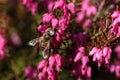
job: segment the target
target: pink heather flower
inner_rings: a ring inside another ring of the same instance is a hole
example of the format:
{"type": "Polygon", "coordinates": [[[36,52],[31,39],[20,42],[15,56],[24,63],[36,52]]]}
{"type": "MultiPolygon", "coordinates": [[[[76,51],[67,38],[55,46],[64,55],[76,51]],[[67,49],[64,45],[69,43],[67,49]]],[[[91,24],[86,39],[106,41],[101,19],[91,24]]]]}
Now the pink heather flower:
{"type": "Polygon", "coordinates": [[[115,68],[116,68],[114,64],[112,66],[111,64],[110,71],[111,73],[115,72],[115,68]]]}
{"type": "Polygon", "coordinates": [[[3,50],[0,50],[0,60],[4,58],[5,56],[5,51],[6,53],[5,49],[1,49],[3,50]]]}
{"type": "Polygon", "coordinates": [[[34,1],[32,0],[21,0],[22,2],[22,4],[26,5],[32,3],[34,1]]]}
{"type": "Polygon", "coordinates": [[[49,1],[48,5],[47,9],[48,7],[48,11],[52,11],[54,6],[54,2],[53,1],[49,1]]]}
{"type": "Polygon", "coordinates": [[[90,78],[92,74],[92,70],[91,67],[87,67],[87,77],[89,77],[90,78]]]}
{"type": "Polygon", "coordinates": [[[61,66],[57,65],[56,66],[56,71],[59,72],[61,71],[61,66]]]}
{"type": "Polygon", "coordinates": [[[97,11],[96,7],[94,6],[90,6],[86,11],[86,16],[89,17],[92,15],[96,15],[97,11]]]}
{"type": "Polygon", "coordinates": [[[2,34],[0,34],[0,49],[4,48],[6,45],[6,41],[2,34]]]}
{"type": "Polygon", "coordinates": [[[35,3],[32,3],[31,7],[29,8],[32,13],[32,15],[36,15],[35,14],[37,11],[38,7],[38,3],[37,2],[33,2],[35,3]]]}
{"type": "Polygon", "coordinates": [[[45,67],[48,63],[47,60],[43,60],[39,62],[37,68],[39,70],[40,70],[45,67]]]}
{"type": "Polygon", "coordinates": [[[88,19],[84,22],[83,27],[83,28],[87,28],[91,26],[92,22],[92,20],[90,19],[88,19]]]}
{"type": "Polygon", "coordinates": [[[36,79],[37,75],[37,73],[36,68],[35,70],[32,66],[28,66],[25,70],[25,77],[29,79],[30,80],[36,79]]]}
{"type": "Polygon", "coordinates": [[[112,20],[113,19],[117,18],[120,14],[120,11],[115,11],[111,16],[112,20]]]}
{"type": "Polygon", "coordinates": [[[67,5],[68,8],[71,12],[73,15],[75,12],[75,4],[71,2],[67,5]]]}
{"type": "Polygon", "coordinates": [[[78,47],[78,51],[74,59],[74,63],[75,62],[79,61],[82,57],[85,50],[84,47],[80,47],[79,49],[78,47]]]}
{"type": "Polygon", "coordinates": [[[47,74],[43,74],[42,72],[38,74],[38,80],[47,80],[47,74]]]}
{"type": "Polygon", "coordinates": [[[56,31],[55,38],[58,43],[61,43],[62,42],[62,38],[60,34],[57,32],[56,31]]]}
{"type": "Polygon", "coordinates": [[[44,74],[45,75],[47,71],[48,67],[46,65],[42,70],[42,74],[44,74]]]}
{"type": "Polygon", "coordinates": [[[84,75],[86,74],[87,70],[87,66],[84,67],[83,65],[81,68],[81,74],[84,75]]]}
{"type": "Polygon", "coordinates": [[[89,8],[90,4],[90,0],[84,0],[82,3],[82,11],[85,11],[89,8]]]}
{"type": "Polygon", "coordinates": [[[55,57],[53,55],[49,57],[49,66],[52,67],[55,65],[55,57]]]}
{"type": "Polygon", "coordinates": [[[57,27],[58,23],[58,19],[57,18],[53,18],[51,22],[53,30],[54,29],[57,27]]]}
{"type": "Polygon", "coordinates": [[[120,53],[120,45],[117,45],[115,49],[113,50],[117,53],[120,53]]]}
{"type": "Polygon", "coordinates": [[[61,18],[60,20],[59,18],[59,25],[60,29],[64,31],[65,30],[67,26],[66,27],[67,22],[66,24],[67,20],[65,18],[61,18]]]}
{"type": "Polygon", "coordinates": [[[65,1],[63,0],[57,0],[55,3],[54,8],[52,9],[57,9],[58,7],[61,8],[65,3],[65,1]]]}
{"type": "Polygon", "coordinates": [[[97,47],[93,47],[89,54],[90,56],[95,54],[98,50],[98,48],[97,47]]]}
{"type": "Polygon", "coordinates": [[[45,32],[48,28],[48,26],[43,25],[39,25],[37,28],[37,30],[41,33],[39,34],[44,34],[45,32]]]}
{"type": "Polygon", "coordinates": [[[120,65],[116,65],[115,72],[117,77],[120,77],[120,65]]]}
{"type": "Polygon", "coordinates": [[[47,72],[48,74],[48,80],[56,80],[57,76],[56,78],[56,73],[54,69],[52,68],[48,68],[47,72]]]}
{"type": "Polygon", "coordinates": [[[110,69],[109,67],[111,73],[115,73],[116,77],[120,77],[120,62],[115,62],[114,64],[110,65],[110,69]]]}
{"type": "Polygon", "coordinates": [[[112,51],[111,48],[106,46],[107,47],[103,47],[102,51],[103,49],[103,57],[108,57],[106,58],[110,59],[112,51]]]}
{"type": "Polygon", "coordinates": [[[82,60],[82,66],[86,66],[89,61],[88,56],[83,56],[81,60],[82,60]]]}
{"type": "Polygon", "coordinates": [[[111,28],[110,32],[114,34],[118,37],[120,37],[120,24],[119,26],[120,20],[120,13],[119,15],[120,12],[119,11],[115,11],[112,15],[111,18],[113,18],[112,28],[111,28]]]}
{"type": "Polygon", "coordinates": [[[16,47],[18,47],[22,45],[22,41],[20,37],[17,33],[13,33],[10,37],[10,41],[12,44],[13,45],[16,47]]]}
{"type": "Polygon", "coordinates": [[[2,33],[2,29],[0,27],[0,60],[4,58],[6,50],[6,44],[7,42],[2,33]]]}
{"type": "Polygon", "coordinates": [[[102,60],[102,50],[100,49],[96,52],[96,56],[97,60],[102,60]]]}
{"type": "Polygon", "coordinates": [[[33,1],[34,0],[22,0],[22,4],[26,6],[28,9],[28,10],[32,12],[32,15],[36,15],[35,14],[38,8],[38,3],[33,1]]]}
{"type": "Polygon", "coordinates": [[[46,13],[43,15],[42,22],[50,22],[54,16],[52,16],[54,15],[50,13],[46,13]]]}
{"type": "Polygon", "coordinates": [[[81,59],[81,57],[84,55],[80,52],[78,52],[74,59],[74,62],[76,62],[81,59]]]}
{"type": "Polygon", "coordinates": [[[90,56],[93,55],[93,61],[99,62],[98,63],[99,68],[103,62],[106,64],[108,64],[111,57],[112,50],[110,49],[112,48],[110,48],[106,46],[104,47],[101,49],[100,49],[96,47],[95,47],[91,50],[89,54],[90,56]]]}
{"type": "Polygon", "coordinates": [[[77,80],[84,80],[80,77],[78,77],[77,80]]]}
{"type": "Polygon", "coordinates": [[[55,54],[56,64],[56,65],[61,66],[65,65],[64,64],[64,58],[59,54],[55,54]]]}
{"type": "Polygon", "coordinates": [[[76,21],[77,23],[82,22],[85,16],[86,15],[82,12],[80,12],[77,14],[76,21]]]}

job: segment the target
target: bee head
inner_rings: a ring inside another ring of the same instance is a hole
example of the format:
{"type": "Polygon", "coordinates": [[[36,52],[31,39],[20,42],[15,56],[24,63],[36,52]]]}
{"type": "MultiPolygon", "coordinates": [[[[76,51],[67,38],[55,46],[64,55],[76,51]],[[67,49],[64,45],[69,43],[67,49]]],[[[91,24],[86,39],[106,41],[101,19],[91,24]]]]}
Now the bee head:
{"type": "Polygon", "coordinates": [[[47,33],[44,37],[45,40],[50,40],[50,37],[47,33]]]}

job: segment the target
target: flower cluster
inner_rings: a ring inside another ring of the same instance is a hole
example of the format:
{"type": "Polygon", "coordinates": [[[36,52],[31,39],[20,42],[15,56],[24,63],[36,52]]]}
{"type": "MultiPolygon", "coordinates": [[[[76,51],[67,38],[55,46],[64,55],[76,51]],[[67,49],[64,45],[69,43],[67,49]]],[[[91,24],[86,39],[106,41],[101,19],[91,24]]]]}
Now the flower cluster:
{"type": "Polygon", "coordinates": [[[111,16],[111,17],[113,20],[112,26],[111,33],[115,34],[117,37],[120,37],[120,11],[115,11],[111,16]]]}
{"type": "Polygon", "coordinates": [[[79,23],[81,23],[82,27],[85,28],[92,26],[89,24],[92,24],[92,19],[91,21],[90,17],[96,15],[97,11],[96,7],[90,4],[90,0],[84,0],[83,2],[82,0],[82,5],[79,11],[80,12],[77,12],[76,22],[79,23]]]}
{"type": "Polygon", "coordinates": [[[86,56],[84,55],[85,51],[85,48],[81,46],[81,47],[78,48],[75,53],[76,55],[74,59],[73,57],[74,61],[72,64],[73,64],[73,70],[72,71],[73,75],[74,75],[78,76],[78,80],[79,80],[79,77],[80,79],[83,75],[84,76],[88,78],[92,77],[91,76],[91,72],[92,74],[91,68],[88,64],[89,60],[88,56],[86,56]],[[80,61],[81,63],[82,64],[79,63],[80,61]],[[77,67],[76,68],[76,66],[77,66],[77,67]]]}
{"type": "Polygon", "coordinates": [[[32,15],[36,15],[35,14],[38,8],[38,3],[33,0],[22,0],[22,4],[25,5],[26,8],[30,11],[31,11],[32,15]]]}
{"type": "MultiPolygon", "coordinates": [[[[91,78],[92,72],[92,66],[91,61],[93,62],[92,63],[97,62],[98,66],[98,67],[102,67],[102,65],[111,65],[110,62],[112,53],[113,53],[111,45],[113,46],[112,42],[116,40],[120,35],[120,24],[119,26],[120,20],[120,12],[119,10],[114,12],[109,19],[107,18],[103,19],[103,18],[98,19],[98,22],[91,18],[99,18],[100,15],[102,15],[102,12],[98,13],[102,10],[100,9],[97,14],[97,7],[92,4],[92,1],[90,4],[90,0],[84,0],[79,3],[82,3],[78,6],[77,1],[73,2],[68,0],[69,1],[61,0],[43,0],[39,2],[44,3],[45,4],[41,4],[46,8],[46,12],[42,15],[42,18],[40,24],[37,28],[40,34],[40,37],[44,37],[44,34],[50,29],[52,29],[55,33],[49,41],[49,46],[50,50],[46,50],[46,48],[40,48],[45,54],[45,50],[49,52],[49,55],[47,59],[44,59],[38,63],[37,70],[39,71],[38,75],[38,79],[41,80],[56,80],[58,79],[57,72],[60,72],[65,62],[64,61],[62,54],[66,54],[64,55],[67,56],[66,61],[68,61],[67,65],[66,66],[68,65],[70,69],[73,76],[76,76],[77,80],[82,80],[80,79],[85,78],[86,79],[91,78]],[[112,25],[111,29],[110,30],[109,26],[112,25]],[[71,44],[68,44],[67,43],[68,40],[68,43],[71,41],[71,44]],[[115,39],[112,39],[113,35],[115,39]],[[64,49],[62,48],[63,46],[61,45],[64,45],[64,49]],[[103,26],[101,26],[104,25],[104,29],[102,28],[103,26]],[[94,25],[93,23],[92,21],[94,21],[94,25]],[[103,24],[101,25],[98,24],[103,24]],[[66,43],[65,45],[63,44],[66,43]],[[63,49],[64,51],[61,50],[63,49]]],[[[118,63],[109,67],[111,72],[115,72],[117,77],[119,77],[120,75],[119,71],[120,67],[118,63]]],[[[33,4],[33,0],[23,0],[23,4],[29,7],[29,5],[33,4]]],[[[36,11],[37,3],[32,12],[34,14],[36,11]]],[[[115,50],[117,53],[120,53],[119,47],[115,50]]],[[[100,6],[100,8],[103,6],[104,8],[104,2],[101,2],[102,6],[100,6]]],[[[29,10],[32,10],[31,6],[29,10]]],[[[41,45],[38,46],[41,47],[41,45]]],[[[119,54],[118,55],[119,58],[119,54]]]]}
{"type": "Polygon", "coordinates": [[[89,54],[91,57],[93,54],[93,61],[97,61],[98,63],[99,68],[100,67],[102,63],[108,64],[111,57],[111,55],[112,51],[110,47],[106,46],[101,49],[96,47],[92,48],[92,49],[89,54]]]}
{"type": "Polygon", "coordinates": [[[3,59],[5,57],[6,49],[6,42],[7,42],[4,36],[3,37],[3,32],[1,27],[0,30],[0,59],[3,59]]]}
{"type": "Polygon", "coordinates": [[[31,66],[27,66],[29,67],[26,67],[25,72],[24,74],[27,79],[31,80],[36,79],[37,75],[37,70],[31,66]]]}
{"type": "Polygon", "coordinates": [[[64,60],[63,57],[59,54],[54,54],[56,55],[51,55],[48,60],[45,60],[45,59],[39,62],[38,66],[37,67],[38,71],[40,71],[38,75],[38,79],[41,80],[57,80],[58,79],[57,74],[56,72],[60,72],[61,70],[61,66],[65,65],[64,64],[64,60]]]}

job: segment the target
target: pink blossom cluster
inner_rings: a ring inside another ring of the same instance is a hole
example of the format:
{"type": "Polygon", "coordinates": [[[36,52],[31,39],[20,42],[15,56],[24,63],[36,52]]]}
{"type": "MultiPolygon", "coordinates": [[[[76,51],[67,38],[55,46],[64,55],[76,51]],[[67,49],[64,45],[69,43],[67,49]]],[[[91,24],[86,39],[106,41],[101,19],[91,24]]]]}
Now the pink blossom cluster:
{"type": "Polygon", "coordinates": [[[40,33],[41,34],[45,33],[46,30],[50,28],[52,28],[55,32],[54,40],[52,41],[51,42],[51,46],[55,48],[55,47],[59,46],[62,42],[63,40],[63,36],[64,38],[66,37],[65,30],[69,29],[70,27],[69,23],[70,23],[71,14],[74,14],[75,12],[75,7],[74,3],[71,3],[73,2],[67,4],[66,1],[62,0],[52,1],[54,0],[48,0],[48,2],[44,0],[43,1],[47,3],[46,7],[48,7],[48,12],[44,14],[43,13],[42,22],[38,27],[38,30],[40,33]],[[61,14],[60,16],[57,14],[61,14]]]}
{"type": "Polygon", "coordinates": [[[27,79],[31,80],[35,80],[37,76],[37,70],[31,66],[27,66],[25,70],[25,73],[24,74],[27,79]]]}
{"type": "MultiPolygon", "coordinates": [[[[70,65],[72,75],[77,77],[77,80],[81,80],[83,78],[81,77],[91,78],[92,73],[92,69],[90,64],[89,66],[90,61],[95,62],[97,62],[98,66],[99,67],[100,67],[105,64],[105,65],[109,65],[110,63],[111,55],[113,51],[112,50],[111,46],[107,45],[109,44],[104,45],[100,45],[95,43],[96,45],[97,46],[89,45],[90,44],[86,41],[88,40],[92,40],[87,38],[89,38],[88,33],[79,29],[75,31],[71,29],[77,28],[76,27],[77,26],[71,26],[73,19],[75,18],[76,21],[74,21],[81,24],[79,25],[83,27],[81,28],[86,28],[90,26],[92,26],[92,20],[91,18],[97,14],[97,8],[90,3],[90,0],[83,0],[81,6],[76,6],[74,2],[68,2],[64,0],[41,0],[41,2],[44,2],[43,6],[48,10],[43,14],[40,25],[37,28],[40,34],[40,37],[44,35],[49,29],[51,29],[55,31],[55,34],[50,42],[50,48],[54,51],[51,51],[50,56],[46,59],[41,60],[38,65],[37,68],[38,72],[39,71],[38,75],[38,79],[41,80],[56,80],[58,79],[57,72],[61,72],[61,68],[64,64],[64,60],[62,56],[60,54],[58,49],[60,49],[61,45],[65,39],[69,38],[72,39],[71,48],[71,55],[69,51],[64,54],[68,55],[67,59],[69,63],[66,64],[70,65]],[[67,30],[71,30],[70,33],[68,34],[67,35],[67,30]],[[92,56],[92,61],[91,59],[92,56]]],[[[116,11],[111,15],[112,21],[113,19],[112,25],[112,29],[110,29],[110,32],[114,34],[118,37],[120,36],[120,29],[119,25],[120,21],[120,11],[116,11]]],[[[119,77],[120,76],[118,70],[119,72],[120,67],[119,64],[114,64],[110,67],[111,72],[115,72],[117,77],[119,77]]],[[[32,3],[33,2],[32,0],[27,2],[27,0],[23,2],[24,5],[28,5],[32,3]]],[[[119,47],[115,50],[117,53],[120,53],[119,47]]],[[[97,37],[103,37],[102,33],[101,32],[101,36],[98,35],[97,37]]],[[[107,35],[109,37],[104,31],[103,30],[103,34],[107,35]]],[[[104,42],[102,39],[100,42],[104,42]]],[[[119,54],[118,55],[119,58],[119,54]]]]}
{"type": "Polygon", "coordinates": [[[84,55],[85,51],[85,48],[81,46],[81,47],[78,48],[75,53],[76,54],[74,58],[73,57],[74,61],[73,64],[72,62],[73,66],[72,74],[77,76],[79,78],[76,80],[78,80],[83,76],[87,77],[88,78],[92,77],[91,76],[92,71],[90,66],[88,65],[89,59],[89,57],[84,55]],[[80,63],[81,61],[81,65],[80,63]]]}
{"type": "Polygon", "coordinates": [[[117,37],[120,37],[120,11],[114,11],[114,12],[111,16],[111,17],[113,20],[111,31],[111,33],[115,34],[117,37]]]}
{"type": "Polygon", "coordinates": [[[37,11],[38,7],[38,3],[33,0],[21,0],[23,5],[25,5],[26,8],[30,11],[31,11],[32,15],[36,15],[35,14],[37,11]]]}
{"type": "Polygon", "coordinates": [[[45,60],[40,61],[37,67],[37,70],[40,71],[38,75],[38,79],[41,80],[57,80],[58,79],[57,74],[56,72],[60,72],[61,70],[61,68],[64,64],[64,60],[62,56],[58,53],[58,54],[51,55],[48,60],[44,59],[45,60]]]}
{"type": "Polygon", "coordinates": [[[120,62],[116,62],[116,63],[110,65],[110,69],[109,67],[111,73],[115,73],[116,77],[120,77],[120,62]]]}
{"type": "Polygon", "coordinates": [[[95,16],[97,12],[97,8],[94,6],[90,4],[90,0],[83,0],[82,3],[81,7],[79,11],[80,12],[77,12],[76,22],[79,23],[81,23],[82,27],[85,28],[90,27],[92,23],[91,16],[95,16]]]}
{"type": "Polygon", "coordinates": [[[112,49],[110,47],[106,46],[101,49],[96,47],[93,47],[89,54],[91,56],[93,56],[93,61],[99,62],[98,63],[99,68],[100,67],[102,63],[109,64],[109,61],[111,57],[112,49]]]}
{"type": "Polygon", "coordinates": [[[6,42],[7,42],[4,36],[3,35],[2,28],[0,28],[0,60],[4,58],[5,57],[6,49],[6,42]]]}
{"type": "Polygon", "coordinates": [[[114,62],[110,64],[109,69],[109,70],[111,73],[115,73],[116,77],[120,77],[120,45],[117,45],[114,50],[114,52],[115,52],[117,57],[116,58],[114,62]]]}
{"type": "Polygon", "coordinates": [[[118,59],[120,59],[120,45],[117,45],[114,50],[114,51],[116,54],[118,59]]]}

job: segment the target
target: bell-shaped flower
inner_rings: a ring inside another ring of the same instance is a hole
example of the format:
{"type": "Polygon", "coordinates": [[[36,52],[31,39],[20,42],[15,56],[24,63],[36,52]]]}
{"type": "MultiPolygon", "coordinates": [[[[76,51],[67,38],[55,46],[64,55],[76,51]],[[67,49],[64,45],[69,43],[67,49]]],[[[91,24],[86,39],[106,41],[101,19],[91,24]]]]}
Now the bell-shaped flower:
{"type": "Polygon", "coordinates": [[[67,6],[71,13],[74,14],[75,12],[75,4],[71,2],[67,5],[67,6]]]}
{"type": "Polygon", "coordinates": [[[49,58],[49,67],[53,67],[55,64],[55,59],[54,55],[51,55],[49,58]]]}
{"type": "Polygon", "coordinates": [[[98,48],[97,47],[93,47],[89,54],[91,56],[95,54],[98,50],[98,48]]]}
{"type": "Polygon", "coordinates": [[[24,72],[25,77],[31,80],[35,79],[37,77],[37,73],[36,69],[31,66],[28,66],[25,70],[25,74],[24,72]]]}
{"type": "Polygon", "coordinates": [[[53,18],[51,22],[53,30],[54,29],[57,27],[58,23],[58,19],[57,18],[53,18]]]}
{"type": "Polygon", "coordinates": [[[54,16],[52,15],[54,14],[49,13],[45,13],[43,16],[42,21],[43,23],[48,22],[50,22],[54,16]]]}
{"type": "Polygon", "coordinates": [[[43,69],[48,63],[48,61],[47,60],[43,60],[39,62],[37,68],[39,70],[43,69]]]}
{"type": "Polygon", "coordinates": [[[88,56],[83,56],[81,60],[82,60],[82,66],[86,66],[88,62],[89,61],[88,56]]]}
{"type": "Polygon", "coordinates": [[[112,20],[113,19],[117,18],[120,14],[120,11],[115,11],[111,16],[112,20]]]}

